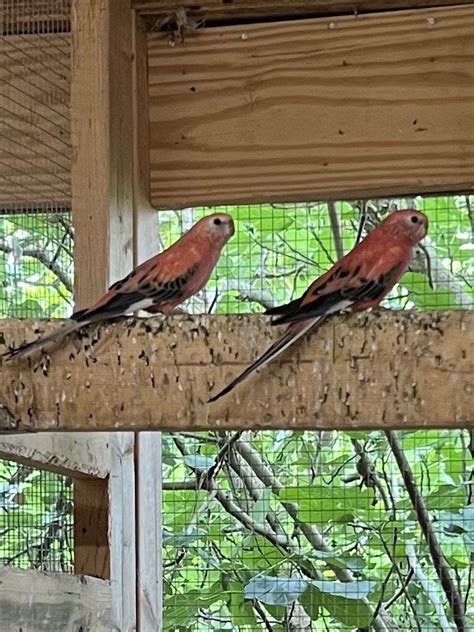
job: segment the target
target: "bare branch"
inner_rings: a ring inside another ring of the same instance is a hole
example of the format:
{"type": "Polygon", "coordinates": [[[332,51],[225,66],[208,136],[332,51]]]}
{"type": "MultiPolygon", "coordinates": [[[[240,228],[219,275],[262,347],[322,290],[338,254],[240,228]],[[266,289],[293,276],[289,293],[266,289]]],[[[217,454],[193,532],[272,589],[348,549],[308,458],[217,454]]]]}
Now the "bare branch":
{"type": "MultiPolygon", "coordinates": [[[[49,270],[54,273],[59,280],[71,294],[73,291],[73,286],[72,282],[67,274],[56,261],[50,260],[44,251],[38,248],[26,248],[21,252],[21,256],[31,257],[35,259],[45,266],[49,270]]],[[[0,251],[10,254],[14,249],[2,241],[0,243],[0,251]]]]}
{"type": "MultiPolygon", "coordinates": [[[[252,447],[248,441],[238,440],[235,445],[235,448],[252,468],[258,478],[277,495],[283,487],[271,470],[263,461],[259,453],[252,447]]],[[[326,552],[330,550],[326,544],[324,538],[315,526],[302,522],[298,517],[298,507],[291,503],[282,503],[282,505],[294,521],[303,535],[315,550],[326,552]]],[[[372,625],[377,632],[387,631],[399,632],[399,628],[388,613],[382,609],[374,619],[372,625]]],[[[353,581],[353,577],[350,571],[327,564],[331,569],[339,580],[345,582],[349,582],[353,581]]]]}
{"type": "Polygon", "coordinates": [[[419,523],[428,545],[433,564],[452,610],[454,620],[459,632],[467,632],[469,628],[466,620],[463,601],[456,585],[451,578],[448,565],[440,546],[423,498],[417,487],[414,476],[395,431],[384,431],[400,471],[410,498],[419,523]]]}
{"type": "Polygon", "coordinates": [[[338,259],[342,258],[344,254],[343,242],[342,238],[340,225],[339,220],[334,202],[328,202],[328,209],[331,227],[333,235],[334,243],[338,259]]]}

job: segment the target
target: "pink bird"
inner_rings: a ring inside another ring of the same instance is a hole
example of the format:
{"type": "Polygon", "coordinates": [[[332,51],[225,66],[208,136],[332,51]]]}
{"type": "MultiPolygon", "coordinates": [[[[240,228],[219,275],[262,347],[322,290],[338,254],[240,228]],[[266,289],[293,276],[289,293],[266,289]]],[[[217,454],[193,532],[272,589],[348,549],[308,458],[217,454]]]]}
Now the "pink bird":
{"type": "Polygon", "coordinates": [[[72,332],[89,324],[116,318],[140,310],[144,310],[153,313],[169,314],[179,305],[202,289],[208,281],[217,262],[223,247],[234,233],[233,218],[226,214],[212,214],[201,219],[175,243],[167,249],[138,266],[126,277],[112,285],[107,293],[92,307],[75,312],[69,322],[50,334],[11,350],[2,355],[10,358],[23,356],[53,341],[62,339],[72,332]]]}
{"type": "Polygon", "coordinates": [[[232,390],[256,370],[270,362],[331,314],[349,308],[353,311],[361,311],[378,306],[406,271],[410,263],[414,249],[427,234],[428,220],[424,214],[412,209],[393,212],[357,245],[328,271],[315,281],[301,297],[285,305],[267,310],[266,314],[279,316],[271,325],[290,324],[285,333],[246,369],[221,391],[208,401],[214,402],[232,390]]]}

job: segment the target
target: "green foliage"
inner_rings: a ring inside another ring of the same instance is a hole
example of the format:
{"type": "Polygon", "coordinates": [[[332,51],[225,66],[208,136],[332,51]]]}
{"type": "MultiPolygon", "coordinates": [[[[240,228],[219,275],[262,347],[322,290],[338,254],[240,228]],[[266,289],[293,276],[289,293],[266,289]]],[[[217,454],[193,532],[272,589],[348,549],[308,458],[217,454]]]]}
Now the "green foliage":
{"type": "MultiPolygon", "coordinates": [[[[222,449],[233,435],[217,432],[169,434],[163,436],[165,611],[165,628],[171,632],[238,631],[354,630],[368,628],[382,603],[401,630],[440,630],[438,605],[452,618],[415,514],[383,433],[285,431],[248,434],[222,449]],[[367,472],[361,453],[371,466],[367,472]]],[[[338,257],[326,203],[307,204],[245,205],[212,209],[231,213],[236,220],[237,232],[224,251],[215,272],[205,291],[186,305],[191,312],[241,313],[262,311],[267,302],[278,304],[297,296],[338,257]]],[[[432,431],[401,433],[402,445],[424,498],[448,563],[464,597],[471,586],[471,566],[474,553],[474,515],[472,493],[472,462],[467,431],[432,431]]],[[[71,299],[67,287],[49,267],[24,253],[37,248],[69,278],[72,270],[70,231],[67,219],[36,214],[28,216],[0,215],[0,316],[65,316],[71,299]]],[[[428,287],[425,261],[421,255],[386,301],[386,307],[427,309],[472,308],[474,297],[474,220],[471,212],[472,196],[417,199],[417,207],[427,212],[430,220],[429,247],[435,288],[428,287]]],[[[14,538],[0,540],[0,556],[24,566],[36,563],[31,544],[45,536],[38,525],[70,520],[69,489],[58,507],[58,495],[38,494],[38,474],[33,472],[20,483],[13,482],[13,466],[0,463],[0,532],[14,533],[14,538]],[[18,502],[24,494],[35,501],[26,505],[18,502]]],[[[159,232],[163,247],[172,244],[194,221],[212,210],[203,208],[159,213],[159,232]]],[[[336,204],[345,252],[354,245],[360,214],[355,205],[343,201],[336,204]]],[[[370,207],[376,216],[383,217],[386,206],[376,202],[370,207]]],[[[474,607],[467,596],[468,613],[472,621],[474,607]]]]}

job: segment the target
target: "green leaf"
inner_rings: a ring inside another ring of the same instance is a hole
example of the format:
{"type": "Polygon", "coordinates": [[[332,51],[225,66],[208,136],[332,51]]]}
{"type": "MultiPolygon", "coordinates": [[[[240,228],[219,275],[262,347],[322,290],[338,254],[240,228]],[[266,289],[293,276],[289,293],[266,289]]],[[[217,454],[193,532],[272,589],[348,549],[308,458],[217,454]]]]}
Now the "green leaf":
{"type": "Polygon", "coordinates": [[[324,580],[310,580],[311,585],[315,587],[319,591],[331,596],[343,597],[347,599],[353,599],[357,600],[365,598],[376,589],[376,582],[366,580],[347,582],[343,582],[324,580]]]}
{"type": "MultiPolygon", "coordinates": [[[[373,619],[370,605],[364,601],[361,593],[359,597],[355,597],[356,593],[351,593],[347,590],[346,592],[332,589],[330,592],[319,590],[312,581],[311,584],[299,600],[307,614],[315,621],[319,618],[323,609],[328,611],[332,617],[344,625],[348,625],[351,629],[358,628],[367,628],[373,619]]],[[[348,586],[352,585],[357,582],[349,582],[348,586]]],[[[336,583],[334,582],[323,582],[326,583],[336,583]]]]}
{"type": "Polygon", "coordinates": [[[317,524],[326,525],[329,521],[338,522],[344,522],[357,516],[357,511],[372,511],[373,491],[349,485],[339,487],[331,486],[329,493],[326,485],[314,485],[308,486],[300,485],[292,487],[286,487],[279,494],[279,499],[283,502],[296,503],[299,508],[298,515],[299,519],[308,524],[317,524]]]}
{"type": "Polygon", "coordinates": [[[215,463],[214,458],[209,457],[198,454],[190,454],[184,456],[184,462],[190,467],[195,470],[206,471],[213,467],[215,463]]]}
{"type": "Polygon", "coordinates": [[[246,599],[257,599],[263,603],[273,605],[287,606],[297,600],[307,587],[307,582],[300,579],[265,576],[259,576],[254,578],[246,585],[244,594],[246,599]]]}
{"type": "Polygon", "coordinates": [[[230,582],[225,591],[229,594],[228,606],[232,616],[233,623],[237,626],[244,626],[248,625],[257,626],[257,623],[252,605],[245,600],[244,589],[243,585],[239,582],[230,582]]]}

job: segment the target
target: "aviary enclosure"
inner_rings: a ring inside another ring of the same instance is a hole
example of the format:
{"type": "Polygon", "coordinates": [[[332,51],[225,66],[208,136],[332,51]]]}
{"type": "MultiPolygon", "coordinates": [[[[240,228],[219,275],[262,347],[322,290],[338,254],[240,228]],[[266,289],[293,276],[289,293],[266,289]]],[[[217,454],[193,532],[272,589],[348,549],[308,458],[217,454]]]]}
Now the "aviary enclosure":
{"type": "Polygon", "coordinates": [[[56,325],[48,322],[90,304],[136,264],[174,242],[197,219],[217,209],[232,214],[237,226],[207,287],[183,307],[184,314],[142,321],[132,317],[86,330],[42,356],[0,368],[0,629],[5,632],[200,631],[467,631],[474,628],[472,581],[474,545],[473,473],[474,381],[474,5],[468,2],[344,0],[204,0],[0,0],[0,352],[56,325]],[[391,211],[411,206],[427,213],[430,233],[403,278],[376,313],[337,316],[213,407],[207,397],[251,361],[277,334],[261,311],[295,298],[391,211]]]}

